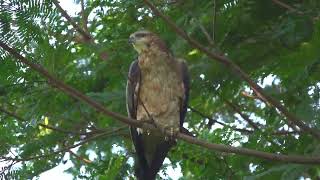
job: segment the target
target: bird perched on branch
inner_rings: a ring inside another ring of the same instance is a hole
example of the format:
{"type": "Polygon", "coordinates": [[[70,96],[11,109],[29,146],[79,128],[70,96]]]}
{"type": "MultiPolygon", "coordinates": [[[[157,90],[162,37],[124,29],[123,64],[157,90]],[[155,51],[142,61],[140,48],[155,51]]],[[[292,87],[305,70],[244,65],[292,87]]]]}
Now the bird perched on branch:
{"type": "Polygon", "coordinates": [[[156,176],[169,150],[175,143],[174,136],[178,133],[184,130],[182,126],[185,118],[189,91],[189,79],[187,66],[183,60],[175,58],[162,39],[154,33],[147,31],[139,31],[130,35],[129,41],[138,53],[138,59],[133,62],[130,67],[127,84],[127,108],[129,117],[142,121],[147,121],[151,122],[157,127],[155,131],[149,132],[140,128],[130,127],[131,134],[137,157],[135,161],[135,171],[136,175],[139,180],[155,179],[156,176]]]}

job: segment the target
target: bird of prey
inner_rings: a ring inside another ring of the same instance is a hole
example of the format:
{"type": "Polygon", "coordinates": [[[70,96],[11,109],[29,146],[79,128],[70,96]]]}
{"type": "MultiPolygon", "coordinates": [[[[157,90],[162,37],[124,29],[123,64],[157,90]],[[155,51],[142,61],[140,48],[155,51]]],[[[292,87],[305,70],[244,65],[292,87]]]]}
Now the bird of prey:
{"type": "Polygon", "coordinates": [[[127,109],[129,117],[141,121],[149,121],[153,122],[157,130],[150,132],[134,127],[130,127],[131,134],[137,157],[135,161],[135,171],[136,177],[140,180],[155,179],[158,172],[169,150],[175,143],[174,137],[177,133],[185,130],[182,126],[186,115],[189,90],[189,79],[187,66],[184,60],[175,58],[162,39],[154,33],[147,31],[138,31],[130,35],[129,41],[138,53],[138,59],[132,62],[129,72],[127,84],[127,109]]]}

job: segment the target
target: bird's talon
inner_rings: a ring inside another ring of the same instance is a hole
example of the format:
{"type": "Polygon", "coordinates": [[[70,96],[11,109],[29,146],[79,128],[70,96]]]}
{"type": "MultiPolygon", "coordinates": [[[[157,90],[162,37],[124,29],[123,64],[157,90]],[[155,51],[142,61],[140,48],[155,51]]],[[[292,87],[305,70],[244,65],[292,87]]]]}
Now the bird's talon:
{"type": "Polygon", "coordinates": [[[168,136],[166,136],[164,137],[165,141],[168,141],[169,140],[168,136]]]}
{"type": "Polygon", "coordinates": [[[163,129],[162,127],[162,133],[166,134],[165,135],[165,140],[171,140],[175,139],[175,138],[179,132],[179,128],[168,127],[164,127],[163,129]]]}

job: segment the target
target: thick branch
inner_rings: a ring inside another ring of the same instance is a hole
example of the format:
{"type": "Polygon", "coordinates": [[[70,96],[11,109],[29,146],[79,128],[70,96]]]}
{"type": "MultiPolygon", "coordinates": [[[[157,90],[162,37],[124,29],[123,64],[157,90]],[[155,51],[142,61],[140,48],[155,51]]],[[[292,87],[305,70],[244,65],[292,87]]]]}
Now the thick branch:
{"type": "Polygon", "coordinates": [[[163,14],[148,0],[143,0],[147,6],[149,6],[152,11],[158,16],[162,18],[176,33],[186,40],[189,44],[198,49],[204,53],[209,57],[225,65],[242,79],[246,81],[257,95],[265,99],[279,110],[287,119],[295,124],[303,130],[310,133],[310,134],[319,139],[320,139],[320,131],[316,129],[311,128],[298,118],[294,115],[289,112],[280,102],[265,93],[262,88],[251,79],[248,74],[244,72],[241,68],[230,59],[224,55],[220,55],[211,51],[192,38],[184,31],[180,28],[167,16],[163,14]]]}
{"type": "MultiPolygon", "coordinates": [[[[0,47],[7,51],[21,62],[28,66],[32,69],[36,71],[46,78],[47,78],[49,83],[72,97],[73,97],[88,104],[95,109],[100,112],[107,116],[112,117],[124,123],[137,127],[141,127],[144,129],[155,130],[154,126],[150,124],[144,123],[138,121],[108,110],[102,105],[96,102],[90,98],[83,94],[77,90],[65,84],[61,81],[57,79],[46,71],[43,67],[28,60],[24,57],[19,54],[16,50],[11,48],[1,41],[0,42],[0,47]]],[[[225,145],[209,143],[208,142],[191,137],[182,133],[178,133],[177,137],[188,142],[213,150],[224,152],[233,153],[252,156],[269,160],[276,160],[284,162],[296,163],[309,164],[320,164],[320,157],[289,156],[269,153],[247,149],[248,148],[234,147],[225,145]]],[[[76,147],[90,140],[95,137],[102,135],[100,134],[87,139],[85,142],[81,142],[72,146],[69,146],[68,150],[69,149],[76,147]]],[[[47,157],[50,155],[42,155],[44,156],[30,157],[25,160],[30,160],[43,157],[47,157]]],[[[62,152],[64,152],[68,149],[64,149],[54,152],[56,154],[62,152]]],[[[9,160],[16,160],[14,159],[6,158],[9,160]]]]}
{"type": "Polygon", "coordinates": [[[197,17],[194,16],[195,21],[198,23],[200,29],[206,38],[209,44],[212,46],[214,45],[214,43],[213,38],[212,40],[207,30],[206,29],[197,17]]]}
{"type": "Polygon", "coordinates": [[[11,54],[21,62],[39,73],[46,78],[47,78],[49,84],[55,87],[56,87],[69,95],[74,98],[84,102],[88,104],[93,107],[100,112],[106,115],[114,118],[119,120],[124,123],[132,125],[138,127],[142,127],[142,123],[141,123],[136,120],[131,119],[117,113],[115,113],[106,109],[105,109],[103,105],[97,102],[73,88],[67,85],[53,76],[41,66],[37,64],[31,62],[21,55],[15,50],[8,46],[0,40],[0,46],[11,54]]]}

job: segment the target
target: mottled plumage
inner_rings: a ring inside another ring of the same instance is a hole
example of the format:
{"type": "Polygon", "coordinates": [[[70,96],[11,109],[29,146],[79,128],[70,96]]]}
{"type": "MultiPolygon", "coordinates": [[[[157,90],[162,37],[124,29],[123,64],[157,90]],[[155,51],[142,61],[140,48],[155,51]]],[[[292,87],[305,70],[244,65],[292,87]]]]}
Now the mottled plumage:
{"type": "Polygon", "coordinates": [[[132,34],[129,39],[139,54],[138,59],[132,63],[130,68],[127,87],[127,107],[129,116],[138,120],[152,120],[159,131],[150,132],[146,132],[142,130],[131,127],[131,132],[137,156],[136,165],[136,176],[140,179],[154,179],[162,164],[170,148],[175,142],[172,138],[166,139],[162,132],[166,132],[172,137],[182,130],[182,125],[185,117],[187,105],[189,85],[189,79],[186,65],[183,60],[179,60],[174,57],[165,44],[158,36],[153,33],[146,31],[139,31],[132,34]]]}

